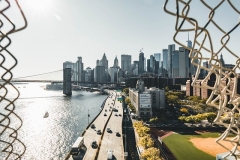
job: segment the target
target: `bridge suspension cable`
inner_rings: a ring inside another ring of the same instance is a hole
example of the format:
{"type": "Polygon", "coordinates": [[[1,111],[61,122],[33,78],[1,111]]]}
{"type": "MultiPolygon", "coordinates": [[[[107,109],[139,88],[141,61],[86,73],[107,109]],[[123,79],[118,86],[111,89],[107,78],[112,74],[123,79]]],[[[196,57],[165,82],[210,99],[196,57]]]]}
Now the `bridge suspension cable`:
{"type": "Polygon", "coordinates": [[[62,71],[64,70],[62,68],[61,70],[53,71],[39,74],[27,76],[14,78],[12,79],[17,79],[26,78],[38,76],[48,74],[57,72],[62,71]]]}

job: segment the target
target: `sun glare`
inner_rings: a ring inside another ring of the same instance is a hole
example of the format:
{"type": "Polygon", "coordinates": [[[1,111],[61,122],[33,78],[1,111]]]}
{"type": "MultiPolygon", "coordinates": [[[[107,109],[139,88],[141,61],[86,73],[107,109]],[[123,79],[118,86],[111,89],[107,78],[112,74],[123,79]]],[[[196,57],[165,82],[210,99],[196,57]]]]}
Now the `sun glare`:
{"type": "Polygon", "coordinates": [[[22,3],[24,3],[23,5],[30,10],[31,10],[35,13],[45,13],[50,11],[53,5],[54,0],[26,0],[22,3]]]}

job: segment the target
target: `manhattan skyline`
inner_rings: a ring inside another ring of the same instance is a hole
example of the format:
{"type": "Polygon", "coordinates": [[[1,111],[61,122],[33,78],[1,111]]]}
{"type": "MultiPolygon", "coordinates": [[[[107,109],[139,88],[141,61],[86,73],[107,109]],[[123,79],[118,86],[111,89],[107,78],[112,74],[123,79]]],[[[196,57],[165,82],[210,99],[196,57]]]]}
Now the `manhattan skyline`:
{"type": "MultiPolygon", "coordinates": [[[[75,0],[63,1],[65,0],[20,0],[19,3],[27,18],[28,26],[25,30],[15,33],[10,36],[12,43],[9,50],[18,60],[18,64],[13,70],[13,77],[21,77],[38,74],[45,73],[62,69],[62,63],[66,61],[77,62],[77,57],[81,56],[84,64],[84,70],[88,67],[93,68],[96,66],[96,60],[101,58],[105,52],[110,66],[114,64],[114,59],[116,55],[119,61],[122,54],[131,55],[133,60],[138,60],[139,52],[142,48],[146,59],[155,53],[162,53],[162,49],[166,49],[169,44],[176,44],[176,51],[179,46],[173,41],[175,22],[175,17],[169,15],[164,12],[163,7],[165,1],[149,0],[112,1],[108,0],[99,1],[95,0],[91,1],[75,0]]],[[[225,8],[218,10],[223,15],[217,20],[226,19],[235,24],[238,20],[239,16],[233,14],[225,8]]],[[[9,14],[13,21],[19,26],[22,24],[21,17],[17,16],[13,5],[13,10],[9,14]]],[[[226,63],[234,64],[235,60],[227,56],[225,52],[222,53],[226,63]]],[[[234,40],[230,47],[236,52],[240,50],[237,46],[237,39],[234,40]]],[[[207,16],[209,12],[205,7],[199,6],[201,13],[207,16]]],[[[188,37],[187,31],[184,35],[180,35],[179,38],[182,42],[186,41],[188,37]]],[[[52,77],[48,79],[62,79],[62,72],[52,77]]],[[[236,37],[240,37],[239,27],[234,33],[236,37]]],[[[176,4],[172,1],[170,6],[174,9],[176,4]]],[[[189,40],[193,39],[193,33],[189,33],[189,40]]],[[[195,2],[197,6],[200,2],[195,2]]],[[[219,42],[219,36],[216,32],[218,39],[219,42]]],[[[239,2],[234,5],[238,6],[239,2]]]]}

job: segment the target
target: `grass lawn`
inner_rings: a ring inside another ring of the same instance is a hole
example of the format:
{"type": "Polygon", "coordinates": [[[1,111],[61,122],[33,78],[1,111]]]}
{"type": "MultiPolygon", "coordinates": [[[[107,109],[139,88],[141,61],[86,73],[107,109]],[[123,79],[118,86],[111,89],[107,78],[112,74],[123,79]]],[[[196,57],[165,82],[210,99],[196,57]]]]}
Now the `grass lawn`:
{"type": "Polygon", "coordinates": [[[215,160],[216,158],[194,147],[192,143],[188,140],[192,137],[204,138],[211,137],[219,137],[219,133],[212,133],[208,132],[210,133],[192,134],[173,134],[163,139],[163,141],[168,147],[178,160],[215,160]]]}

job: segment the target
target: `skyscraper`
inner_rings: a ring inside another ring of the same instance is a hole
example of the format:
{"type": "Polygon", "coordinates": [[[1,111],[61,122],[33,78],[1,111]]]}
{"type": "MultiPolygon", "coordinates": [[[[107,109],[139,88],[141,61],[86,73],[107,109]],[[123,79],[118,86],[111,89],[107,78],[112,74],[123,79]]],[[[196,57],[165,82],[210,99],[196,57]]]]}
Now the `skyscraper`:
{"type": "Polygon", "coordinates": [[[162,61],[163,65],[162,63],[162,68],[167,69],[167,66],[168,62],[167,64],[168,60],[167,62],[168,58],[168,50],[167,49],[163,49],[162,51],[163,55],[163,63],[162,61]]]}
{"type": "Polygon", "coordinates": [[[192,42],[193,41],[189,40],[189,32],[188,35],[188,40],[186,42],[188,43],[186,45],[190,48],[192,48],[192,42]]]}
{"type": "Polygon", "coordinates": [[[131,55],[121,55],[121,68],[124,73],[127,71],[131,71],[131,55]]]}
{"type": "Polygon", "coordinates": [[[144,73],[144,67],[145,69],[144,64],[144,53],[141,51],[140,50],[139,59],[138,72],[139,75],[143,73],[144,73]]]}
{"type": "Polygon", "coordinates": [[[105,82],[105,77],[106,79],[105,74],[105,67],[103,66],[96,66],[94,70],[94,82],[105,82]]]}
{"type": "Polygon", "coordinates": [[[113,67],[118,68],[119,66],[118,60],[117,57],[117,55],[114,60],[114,64],[113,67]]]}
{"type": "Polygon", "coordinates": [[[173,50],[172,59],[172,78],[179,77],[179,51],[175,50],[174,52],[173,50]]]}
{"type": "Polygon", "coordinates": [[[105,67],[105,70],[109,69],[108,68],[108,61],[106,57],[105,52],[101,60],[99,61],[100,65],[105,67]]]}
{"type": "Polygon", "coordinates": [[[161,53],[154,53],[155,60],[159,62],[159,65],[158,65],[160,69],[161,65],[161,53]]]}
{"type": "Polygon", "coordinates": [[[82,57],[78,57],[78,61],[76,62],[77,70],[77,77],[78,81],[83,82],[85,81],[85,76],[84,78],[85,75],[83,73],[83,69],[84,67],[82,61],[82,57]]]}
{"type": "Polygon", "coordinates": [[[189,54],[189,50],[188,50],[183,47],[179,47],[179,76],[183,78],[188,78],[190,75],[190,58],[188,56],[189,54]]]}
{"type": "Polygon", "coordinates": [[[174,50],[175,52],[175,44],[170,44],[172,45],[168,45],[168,59],[167,64],[168,62],[167,67],[169,78],[172,78],[172,55],[174,50]]]}
{"type": "Polygon", "coordinates": [[[111,67],[108,69],[108,73],[110,77],[110,82],[117,82],[117,74],[118,68],[116,67],[111,67]]]}
{"type": "Polygon", "coordinates": [[[152,55],[150,55],[150,72],[155,72],[155,57],[152,55]]]}

